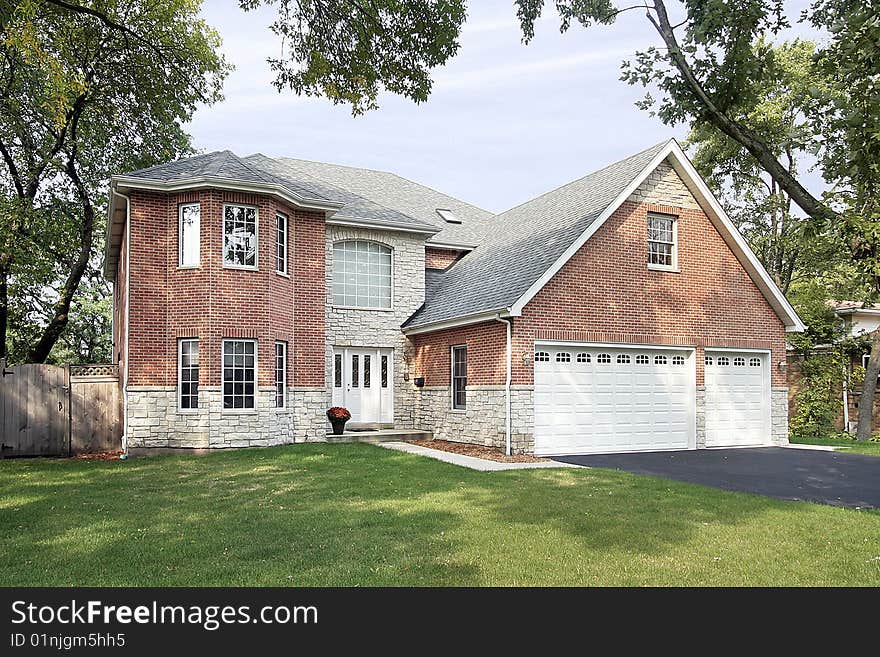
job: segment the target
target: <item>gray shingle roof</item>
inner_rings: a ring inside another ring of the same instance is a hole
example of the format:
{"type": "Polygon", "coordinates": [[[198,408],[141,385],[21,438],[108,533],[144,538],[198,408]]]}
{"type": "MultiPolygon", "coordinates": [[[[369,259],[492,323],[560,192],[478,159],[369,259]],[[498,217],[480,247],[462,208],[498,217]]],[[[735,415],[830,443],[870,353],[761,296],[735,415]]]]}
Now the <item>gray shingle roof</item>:
{"type": "Polygon", "coordinates": [[[290,177],[281,178],[248,163],[230,151],[223,150],[181,159],[124,174],[124,178],[133,178],[165,182],[172,182],[200,178],[212,178],[281,186],[299,197],[314,200],[339,201],[330,195],[324,193],[315,185],[306,184],[301,180],[290,177]]]}
{"type": "Polygon", "coordinates": [[[249,165],[284,180],[299,181],[307,181],[308,185],[327,197],[344,203],[344,207],[336,213],[335,218],[353,219],[361,223],[386,227],[395,226],[406,229],[423,231],[427,233],[434,233],[438,230],[435,225],[411,216],[395,206],[389,207],[354,192],[348,187],[338,186],[331,178],[290,165],[297,161],[284,158],[274,159],[261,154],[255,154],[242,159],[249,165]]]}
{"type": "Polygon", "coordinates": [[[403,326],[414,327],[509,308],[538,280],[567,249],[631,183],[666,145],[667,141],[597,171],[498,215],[486,222],[486,236],[477,247],[444,273],[433,277],[426,291],[426,303],[403,326]]]}
{"type": "Polygon", "coordinates": [[[288,158],[278,158],[274,161],[283,164],[290,172],[298,172],[345,190],[384,207],[393,209],[415,219],[432,225],[439,229],[438,233],[428,239],[428,243],[459,245],[471,248],[480,242],[492,213],[423,185],[388,172],[288,158]],[[452,210],[456,217],[461,220],[461,224],[449,224],[436,213],[438,209],[452,210]]]}

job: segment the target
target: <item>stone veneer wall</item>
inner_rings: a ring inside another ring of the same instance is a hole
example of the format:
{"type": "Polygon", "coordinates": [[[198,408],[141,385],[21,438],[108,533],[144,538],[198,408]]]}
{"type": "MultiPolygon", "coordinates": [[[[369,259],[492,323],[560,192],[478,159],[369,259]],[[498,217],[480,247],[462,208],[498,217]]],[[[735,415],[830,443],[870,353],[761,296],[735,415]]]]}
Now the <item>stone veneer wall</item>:
{"type": "Polygon", "coordinates": [[[425,236],[411,233],[383,231],[328,225],[326,241],[326,365],[327,405],[332,398],[333,347],[372,347],[393,348],[394,414],[394,427],[402,429],[415,428],[419,411],[417,390],[411,381],[404,381],[404,374],[413,355],[413,345],[400,329],[401,325],[424,303],[425,285],[425,236]],[[374,310],[342,309],[333,307],[332,282],[333,243],[340,240],[364,240],[376,242],[392,248],[392,275],[393,293],[391,310],[374,310]]]}
{"type": "MultiPolygon", "coordinates": [[[[422,428],[433,432],[433,437],[437,439],[469,443],[500,448],[505,448],[506,437],[505,428],[506,410],[505,387],[496,385],[477,385],[467,387],[467,410],[455,410],[451,408],[451,390],[449,386],[432,386],[421,389],[422,428]]],[[[534,450],[533,425],[533,386],[511,386],[511,444],[513,453],[528,453],[534,450]]]]}
{"type": "Polygon", "coordinates": [[[268,446],[294,442],[296,418],[293,412],[293,393],[288,393],[288,408],[280,409],[274,408],[274,388],[261,386],[256,397],[258,406],[255,412],[241,412],[231,413],[223,410],[220,389],[215,387],[202,387],[199,392],[200,407],[197,412],[178,412],[177,387],[140,386],[130,387],[127,394],[128,410],[127,448],[209,448],[268,446]]]}
{"type": "Polygon", "coordinates": [[[771,439],[774,444],[782,446],[789,444],[788,413],[788,387],[773,387],[771,391],[771,439]]]}

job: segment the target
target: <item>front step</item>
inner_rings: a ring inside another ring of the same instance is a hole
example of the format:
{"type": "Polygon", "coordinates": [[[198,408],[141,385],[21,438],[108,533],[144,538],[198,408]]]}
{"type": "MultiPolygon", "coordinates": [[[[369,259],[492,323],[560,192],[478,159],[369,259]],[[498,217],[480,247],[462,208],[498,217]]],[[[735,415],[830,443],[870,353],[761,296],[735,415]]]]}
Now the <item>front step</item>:
{"type": "Polygon", "coordinates": [[[431,440],[433,436],[432,432],[428,431],[397,429],[379,429],[375,430],[353,431],[346,431],[341,435],[337,435],[330,433],[325,434],[327,442],[337,443],[356,442],[376,443],[390,441],[405,442],[419,440],[431,440]]]}

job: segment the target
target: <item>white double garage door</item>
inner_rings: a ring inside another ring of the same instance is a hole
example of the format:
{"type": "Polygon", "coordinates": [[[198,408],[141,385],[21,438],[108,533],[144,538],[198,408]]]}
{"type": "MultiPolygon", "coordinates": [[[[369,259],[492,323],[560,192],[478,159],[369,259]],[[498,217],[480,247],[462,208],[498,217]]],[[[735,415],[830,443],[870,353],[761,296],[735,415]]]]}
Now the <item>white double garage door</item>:
{"type": "MultiPolygon", "coordinates": [[[[552,455],[687,449],[696,448],[696,355],[693,349],[634,345],[538,344],[535,348],[534,436],[536,455],[552,455]]],[[[770,421],[769,352],[743,350],[710,350],[705,349],[705,446],[710,447],[761,445],[770,443],[770,421]]]]}

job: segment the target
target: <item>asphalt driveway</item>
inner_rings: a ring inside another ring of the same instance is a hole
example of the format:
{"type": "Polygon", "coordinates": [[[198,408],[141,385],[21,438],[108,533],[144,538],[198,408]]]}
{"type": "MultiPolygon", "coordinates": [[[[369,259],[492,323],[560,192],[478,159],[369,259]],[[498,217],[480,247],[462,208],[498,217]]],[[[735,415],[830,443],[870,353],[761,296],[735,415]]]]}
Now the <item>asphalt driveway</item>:
{"type": "Polygon", "coordinates": [[[585,466],[608,468],[716,487],[721,489],[754,493],[785,500],[801,500],[846,507],[880,508],[880,458],[866,455],[801,449],[769,447],[741,449],[715,449],[600,455],[561,456],[553,460],[585,466]]]}

